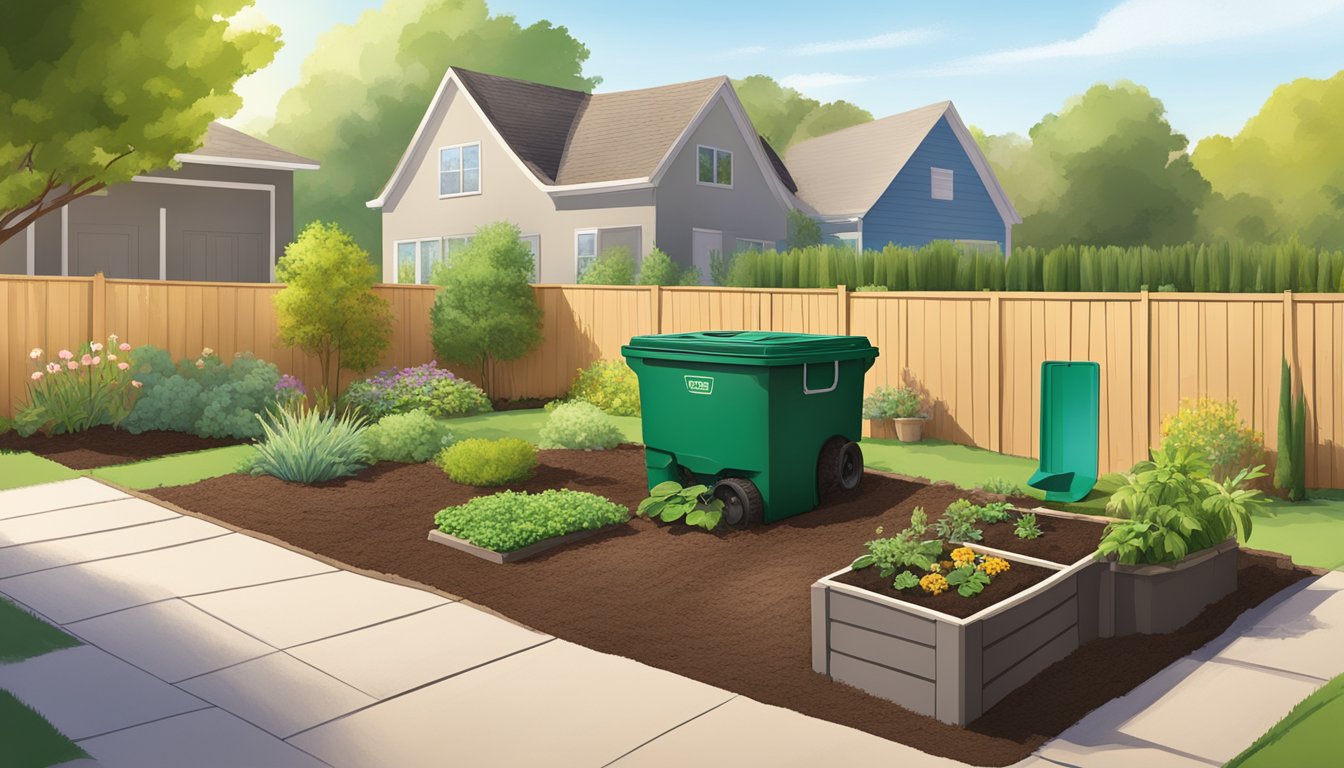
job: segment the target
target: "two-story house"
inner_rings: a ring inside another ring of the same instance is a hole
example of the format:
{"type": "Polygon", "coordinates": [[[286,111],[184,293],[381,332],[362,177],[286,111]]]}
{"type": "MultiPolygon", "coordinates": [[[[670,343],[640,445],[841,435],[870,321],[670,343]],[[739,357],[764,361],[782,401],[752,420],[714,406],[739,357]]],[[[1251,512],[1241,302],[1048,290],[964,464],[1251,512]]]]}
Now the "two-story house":
{"type": "Polygon", "coordinates": [[[452,68],[446,73],[414,135],[381,194],[366,204],[383,212],[383,280],[427,283],[436,262],[451,263],[453,252],[467,243],[478,226],[504,219],[517,225],[537,257],[537,283],[572,283],[607,247],[626,246],[638,261],[656,245],[682,263],[694,264],[707,282],[711,255],[749,248],[772,248],[786,236],[786,212],[797,203],[791,181],[780,160],[756,133],[727,77],[721,77],[632,91],[590,94],[452,68]]]}

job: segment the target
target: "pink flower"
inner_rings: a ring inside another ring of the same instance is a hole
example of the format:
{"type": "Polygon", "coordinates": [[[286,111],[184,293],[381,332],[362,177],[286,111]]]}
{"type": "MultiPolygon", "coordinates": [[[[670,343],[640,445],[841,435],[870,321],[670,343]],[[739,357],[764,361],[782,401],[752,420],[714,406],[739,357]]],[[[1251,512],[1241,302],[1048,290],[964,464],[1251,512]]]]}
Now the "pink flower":
{"type": "Polygon", "coordinates": [[[109,361],[116,361],[118,358],[116,354],[110,353],[106,356],[109,361]]]}
{"type": "Polygon", "coordinates": [[[59,373],[62,367],[56,362],[52,362],[47,364],[46,368],[47,372],[52,374],[59,373]]]}
{"type": "Polygon", "coordinates": [[[81,357],[80,361],[84,366],[88,366],[93,364],[93,359],[90,355],[86,353],[81,357]]]}
{"type": "Polygon", "coordinates": [[[35,371],[31,376],[32,381],[38,381],[42,379],[44,374],[39,371],[35,371]]]}
{"type": "Polygon", "coordinates": [[[131,344],[123,342],[118,347],[119,351],[126,352],[131,350],[131,344]]]}
{"type": "Polygon", "coordinates": [[[204,360],[198,359],[195,364],[198,369],[202,369],[206,366],[204,360]]]}
{"type": "Polygon", "coordinates": [[[100,352],[103,348],[103,343],[95,342],[90,345],[91,351],[96,352],[100,352]]]}
{"type": "Polygon", "coordinates": [[[73,353],[68,350],[63,349],[58,353],[58,357],[63,360],[70,360],[74,357],[73,353]]]}
{"type": "Polygon", "coordinates": [[[42,356],[42,352],[43,352],[41,348],[34,348],[30,353],[30,358],[35,360],[42,356]]]}
{"type": "Polygon", "coordinates": [[[67,363],[68,369],[72,370],[76,370],[79,368],[79,364],[72,360],[67,363]]]}
{"type": "Polygon", "coordinates": [[[137,380],[133,380],[131,383],[133,387],[137,388],[137,389],[142,387],[143,383],[137,380]]]}
{"type": "Polygon", "coordinates": [[[92,359],[92,365],[99,365],[102,359],[101,356],[94,356],[92,359]]]}
{"type": "Polygon", "coordinates": [[[117,365],[118,369],[124,371],[129,369],[129,363],[122,362],[117,365]]]}

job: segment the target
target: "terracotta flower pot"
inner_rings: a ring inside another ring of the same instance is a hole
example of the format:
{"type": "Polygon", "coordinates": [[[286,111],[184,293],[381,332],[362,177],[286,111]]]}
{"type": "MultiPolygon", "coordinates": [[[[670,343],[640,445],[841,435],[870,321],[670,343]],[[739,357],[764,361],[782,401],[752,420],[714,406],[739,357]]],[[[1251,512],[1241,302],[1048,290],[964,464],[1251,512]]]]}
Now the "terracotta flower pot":
{"type": "Polygon", "coordinates": [[[923,427],[926,419],[921,417],[912,417],[910,418],[897,418],[891,420],[893,424],[896,437],[900,442],[917,442],[921,440],[923,427]]]}

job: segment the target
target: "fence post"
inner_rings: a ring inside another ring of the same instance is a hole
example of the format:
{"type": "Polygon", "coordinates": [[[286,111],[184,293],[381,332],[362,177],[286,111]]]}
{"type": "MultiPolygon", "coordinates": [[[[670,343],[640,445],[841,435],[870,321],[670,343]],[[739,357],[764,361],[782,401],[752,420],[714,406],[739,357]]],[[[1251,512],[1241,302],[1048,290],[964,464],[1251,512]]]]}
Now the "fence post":
{"type": "Polygon", "coordinates": [[[106,322],[106,284],[104,274],[100,271],[95,273],[92,280],[90,321],[91,319],[91,340],[99,342],[105,341],[107,335],[106,322]]]}
{"type": "Polygon", "coordinates": [[[650,286],[651,304],[651,325],[653,334],[660,334],[662,331],[662,319],[661,315],[662,297],[661,285],[650,286]]]}
{"type": "Polygon", "coordinates": [[[1002,428],[1001,420],[1003,395],[1002,384],[1001,306],[1001,297],[996,293],[991,293],[989,301],[989,370],[990,378],[989,385],[991,395],[989,399],[990,411],[990,449],[998,454],[1002,452],[1001,436],[1002,428]]]}
{"type": "Polygon", "coordinates": [[[1143,444],[1141,456],[1131,457],[1131,463],[1147,459],[1151,444],[1151,414],[1150,407],[1152,382],[1150,378],[1151,362],[1151,305],[1148,291],[1143,289],[1140,293],[1140,304],[1139,313],[1140,327],[1139,340],[1141,347],[1141,354],[1137,357],[1141,367],[1139,379],[1142,383],[1141,402],[1143,444]]]}
{"type": "Polygon", "coordinates": [[[836,286],[838,307],[837,324],[837,335],[849,335],[849,294],[845,285],[841,284],[836,286]]]}

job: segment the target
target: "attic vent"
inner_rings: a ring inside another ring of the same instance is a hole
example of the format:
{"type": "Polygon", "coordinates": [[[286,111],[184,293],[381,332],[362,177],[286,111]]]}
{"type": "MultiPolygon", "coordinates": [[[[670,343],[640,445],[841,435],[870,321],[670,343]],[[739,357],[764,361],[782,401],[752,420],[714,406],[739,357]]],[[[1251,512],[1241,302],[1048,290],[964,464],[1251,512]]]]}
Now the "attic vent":
{"type": "Polygon", "coordinates": [[[949,169],[945,169],[933,167],[931,170],[931,182],[932,198],[938,200],[953,200],[953,171],[949,169]]]}

